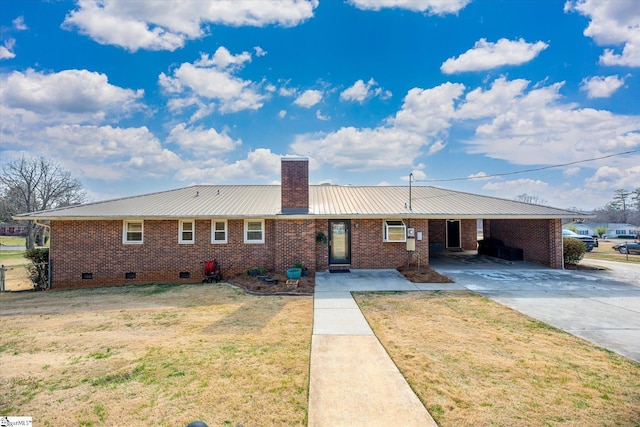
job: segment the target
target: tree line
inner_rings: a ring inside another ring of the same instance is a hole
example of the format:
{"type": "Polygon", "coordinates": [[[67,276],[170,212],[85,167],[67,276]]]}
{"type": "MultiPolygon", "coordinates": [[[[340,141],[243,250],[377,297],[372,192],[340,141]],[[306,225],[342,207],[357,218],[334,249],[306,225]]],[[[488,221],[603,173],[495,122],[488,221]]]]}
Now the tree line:
{"type": "Polygon", "coordinates": [[[640,226],[640,187],[633,190],[619,189],[614,192],[613,199],[604,206],[593,211],[597,218],[589,222],[614,223],[627,223],[640,226]]]}
{"type": "MultiPolygon", "coordinates": [[[[27,213],[79,204],[88,200],[88,195],[80,181],[72,177],[70,172],[64,169],[58,164],[43,157],[23,157],[19,159],[2,165],[0,177],[0,222],[12,222],[12,216],[27,213]]],[[[36,244],[40,245],[44,244],[46,224],[33,221],[27,221],[27,233],[25,245],[27,249],[32,249],[36,244]]]]}

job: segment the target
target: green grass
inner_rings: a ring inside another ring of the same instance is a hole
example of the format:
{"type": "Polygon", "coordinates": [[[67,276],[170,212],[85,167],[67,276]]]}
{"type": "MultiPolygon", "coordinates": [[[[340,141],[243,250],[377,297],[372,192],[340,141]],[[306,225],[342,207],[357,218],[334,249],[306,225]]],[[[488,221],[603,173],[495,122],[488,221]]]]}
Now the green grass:
{"type": "Polygon", "coordinates": [[[25,237],[23,236],[0,236],[0,244],[4,246],[16,246],[25,247],[25,237]]]}
{"type": "Polygon", "coordinates": [[[23,260],[25,265],[30,262],[24,256],[25,250],[0,250],[0,264],[8,264],[8,261],[12,261],[12,265],[16,265],[16,261],[23,260]]]}
{"type": "Polygon", "coordinates": [[[594,260],[612,261],[624,263],[640,264],[640,255],[631,254],[627,257],[613,254],[601,254],[587,253],[583,258],[582,263],[591,259],[594,260]]]}

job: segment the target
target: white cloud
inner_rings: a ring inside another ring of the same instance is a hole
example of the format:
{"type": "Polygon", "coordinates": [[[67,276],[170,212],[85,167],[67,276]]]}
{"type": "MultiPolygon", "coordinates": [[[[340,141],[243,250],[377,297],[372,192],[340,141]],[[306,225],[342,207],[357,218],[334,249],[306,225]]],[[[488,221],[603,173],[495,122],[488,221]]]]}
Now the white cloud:
{"type": "Polygon", "coordinates": [[[581,168],[576,166],[577,167],[572,167],[568,168],[563,171],[563,176],[569,177],[574,176],[575,176],[580,172],[581,168]]]}
{"type": "Polygon", "coordinates": [[[16,56],[14,52],[13,53],[13,49],[15,45],[15,39],[11,38],[7,38],[9,39],[5,40],[4,45],[0,47],[0,60],[11,59],[15,57],[16,56]]]}
{"type": "Polygon", "coordinates": [[[240,69],[247,62],[251,62],[251,54],[246,51],[236,55],[232,55],[226,47],[220,46],[216,51],[212,57],[202,52],[200,59],[194,62],[194,66],[203,68],[212,67],[222,70],[229,68],[234,71],[240,69]]]}
{"type": "Polygon", "coordinates": [[[539,41],[535,43],[529,43],[522,39],[514,41],[503,38],[494,43],[482,38],[475,43],[474,47],[456,58],[449,58],[441,65],[441,71],[446,74],[450,74],[462,72],[487,70],[506,65],[518,65],[530,61],[536,57],[540,52],[548,47],[546,43],[539,41]]]}
{"type": "Polygon", "coordinates": [[[186,127],[185,123],[180,123],[172,129],[167,139],[167,142],[174,142],[180,146],[183,150],[186,150],[194,156],[199,157],[214,157],[222,153],[232,151],[242,144],[242,140],[234,140],[227,135],[227,129],[220,133],[214,128],[206,129],[200,126],[192,129],[186,127]]]}
{"type": "Polygon", "coordinates": [[[81,178],[112,180],[130,179],[145,175],[149,176],[160,175],[180,167],[181,161],[175,153],[162,147],[159,140],[145,127],[133,128],[125,128],[105,126],[56,125],[37,130],[24,128],[13,142],[14,146],[28,152],[36,152],[48,158],[58,159],[66,169],[71,170],[81,178]]]}
{"type": "Polygon", "coordinates": [[[327,134],[310,134],[298,135],[290,148],[297,154],[307,156],[321,162],[331,164],[336,167],[351,171],[359,171],[393,167],[411,167],[413,159],[418,157],[421,148],[426,142],[424,138],[417,134],[400,129],[381,127],[372,129],[368,128],[360,129],[352,127],[343,127],[337,131],[327,134]]]}
{"type": "Polygon", "coordinates": [[[139,101],[144,94],[143,90],[124,89],[110,84],[106,75],[85,70],[67,70],[49,74],[28,69],[25,73],[17,71],[0,77],[0,102],[17,116],[32,113],[40,120],[77,123],[86,121],[99,122],[110,116],[123,116],[145,108],[139,101]]]}
{"type": "Polygon", "coordinates": [[[237,77],[233,74],[247,62],[251,61],[251,55],[246,52],[233,56],[225,47],[219,47],[212,57],[202,54],[199,60],[192,63],[183,63],[173,71],[173,76],[168,76],[161,72],[158,81],[165,94],[176,97],[169,102],[173,111],[178,112],[183,108],[195,105],[199,107],[192,117],[190,121],[194,121],[212,113],[217,108],[222,113],[231,113],[246,110],[256,110],[262,107],[266,96],[261,92],[259,84],[237,77]]]}
{"type": "Polygon", "coordinates": [[[315,9],[318,5],[318,0],[286,0],[238,1],[232,0],[210,1],[178,2],[159,0],[126,2],[114,0],[79,0],[76,8],[67,14],[61,27],[70,30],[75,29],[99,43],[119,46],[133,52],[140,49],[172,51],[184,46],[186,41],[205,37],[208,24],[235,26],[251,26],[262,27],[268,25],[295,26],[312,17],[315,9]]]}
{"type": "Polygon", "coordinates": [[[581,90],[586,91],[588,98],[607,98],[624,85],[625,78],[619,78],[618,75],[612,75],[610,76],[595,76],[588,79],[583,79],[581,83],[581,90]]]}
{"type": "Polygon", "coordinates": [[[371,10],[378,11],[384,8],[394,8],[405,9],[416,12],[423,12],[432,15],[456,14],[468,4],[471,0],[385,0],[349,0],[349,2],[358,8],[364,10],[371,10]]]}
{"type": "Polygon", "coordinates": [[[599,60],[604,65],[615,65],[635,67],[640,66],[640,24],[640,9],[636,0],[597,1],[593,0],[570,0],[565,3],[564,12],[575,11],[591,19],[583,35],[593,38],[598,46],[622,46],[622,51],[618,53],[612,49],[605,49],[599,60]]]}
{"type": "Polygon", "coordinates": [[[478,173],[468,175],[469,180],[470,179],[477,180],[486,180],[491,179],[487,177],[487,173],[483,171],[476,172],[478,173]]]}
{"type": "Polygon", "coordinates": [[[585,187],[596,190],[612,192],[620,188],[637,188],[640,181],[640,155],[633,158],[628,158],[628,165],[602,166],[597,169],[593,176],[585,180],[585,187]],[[634,161],[634,165],[630,164],[634,161]]]}
{"type": "Polygon", "coordinates": [[[316,105],[322,100],[323,96],[323,92],[319,90],[312,90],[310,89],[305,91],[295,99],[294,104],[306,108],[310,108],[316,105]]]}
{"type": "Polygon", "coordinates": [[[267,53],[263,48],[259,46],[255,46],[254,49],[255,53],[257,57],[262,57],[267,55],[267,53]]]}
{"type": "Polygon", "coordinates": [[[351,86],[343,91],[340,95],[340,100],[345,101],[352,101],[362,103],[367,99],[375,96],[379,96],[383,99],[387,99],[392,96],[391,92],[375,86],[377,86],[377,83],[372,77],[366,84],[362,79],[358,80],[351,86]]]}
{"type": "Polygon", "coordinates": [[[24,16],[19,16],[12,20],[13,27],[17,30],[22,31],[28,30],[28,26],[25,24],[24,20],[24,16]]]}
{"type": "Polygon", "coordinates": [[[464,101],[458,108],[455,115],[459,119],[477,119],[485,117],[492,117],[510,110],[512,106],[523,94],[529,83],[526,79],[507,80],[504,76],[493,81],[489,90],[484,90],[481,88],[477,88],[468,92],[465,96],[464,101]]]}
{"type": "MultiPolygon", "coordinates": [[[[414,181],[418,181],[425,180],[427,177],[426,173],[421,169],[412,169],[413,179],[414,181]]],[[[402,177],[402,179],[408,181],[409,177],[402,177]]],[[[425,165],[420,165],[423,169],[425,165]]]]}
{"type": "Polygon", "coordinates": [[[428,155],[430,156],[442,150],[447,144],[445,143],[441,140],[436,140],[429,148],[427,154],[428,155]]]}
{"type": "Polygon", "coordinates": [[[282,119],[286,117],[287,113],[287,111],[285,110],[280,110],[278,114],[278,117],[282,119]]]}
{"type": "Polygon", "coordinates": [[[585,108],[579,109],[574,104],[560,104],[560,96],[561,82],[545,87],[539,87],[509,101],[509,110],[500,113],[477,127],[474,137],[466,142],[471,145],[470,153],[501,159],[517,164],[530,165],[543,165],[564,163],[598,157],[605,154],[621,152],[640,146],[640,117],[617,115],[608,111],[585,108]]]}
{"type": "Polygon", "coordinates": [[[504,181],[497,181],[489,182],[483,185],[482,190],[491,191],[503,198],[512,199],[518,195],[523,193],[532,194],[545,194],[549,188],[549,184],[543,181],[526,178],[520,178],[520,179],[504,181]]]}
{"type": "Polygon", "coordinates": [[[236,161],[228,165],[224,161],[215,159],[207,164],[199,164],[199,162],[192,162],[192,166],[182,167],[176,174],[176,179],[183,181],[216,182],[236,182],[240,181],[244,182],[257,179],[263,180],[276,176],[280,173],[281,156],[273,153],[268,149],[262,148],[249,152],[246,159],[236,161]]]}
{"type": "Polygon", "coordinates": [[[409,91],[400,110],[393,118],[387,121],[395,127],[419,133],[425,135],[435,136],[449,128],[451,125],[451,120],[455,114],[455,108],[454,101],[464,92],[464,85],[460,84],[448,82],[430,89],[426,89],[414,88],[409,91]]]}
{"type": "Polygon", "coordinates": [[[319,110],[317,110],[316,113],[316,117],[317,119],[322,121],[326,121],[330,120],[330,117],[326,115],[323,115],[321,111],[319,110]]]}

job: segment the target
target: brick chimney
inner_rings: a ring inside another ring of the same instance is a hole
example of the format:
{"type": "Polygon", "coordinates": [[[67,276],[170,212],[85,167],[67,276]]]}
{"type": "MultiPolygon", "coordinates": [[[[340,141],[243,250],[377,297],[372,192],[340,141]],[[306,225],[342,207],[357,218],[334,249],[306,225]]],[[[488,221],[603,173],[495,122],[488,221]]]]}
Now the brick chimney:
{"type": "Polygon", "coordinates": [[[309,195],[308,158],[282,158],[281,163],[281,213],[285,215],[288,214],[305,214],[309,213],[309,195]]]}

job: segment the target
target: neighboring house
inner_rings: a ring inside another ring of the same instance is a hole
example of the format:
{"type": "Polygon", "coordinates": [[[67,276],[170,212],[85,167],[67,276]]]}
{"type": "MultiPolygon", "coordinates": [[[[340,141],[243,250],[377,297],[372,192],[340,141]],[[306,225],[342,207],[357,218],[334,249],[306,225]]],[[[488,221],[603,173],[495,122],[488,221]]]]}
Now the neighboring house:
{"type": "Polygon", "coordinates": [[[0,223],[0,236],[26,236],[27,232],[27,226],[7,223],[0,223]]]}
{"type": "Polygon", "coordinates": [[[193,283],[201,278],[203,261],[217,259],[225,276],[258,266],[282,272],[300,260],[311,271],[323,271],[327,269],[372,269],[395,268],[406,263],[408,258],[407,248],[414,245],[423,265],[427,265],[433,253],[445,250],[477,250],[477,221],[482,220],[484,238],[501,239],[506,246],[522,248],[524,259],[562,269],[561,221],[567,218],[587,218],[587,216],[555,208],[423,186],[366,186],[309,185],[308,159],[282,158],[282,185],[201,185],[162,192],[19,215],[15,219],[50,220],[50,252],[52,288],[82,287],[112,284],[155,282],[193,283]]]}
{"type": "Polygon", "coordinates": [[[640,231],[640,227],[625,223],[596,223],[576,222],[573,222],[563,225],[563,228],[568,228],[575,229],[578,234],[583,235],[596,236],[597,234],[595,230],[596,228],[603,227],[607,229],[605,234],[606,238],[613,239],[621,237],[637,236],[640,231]]]}

